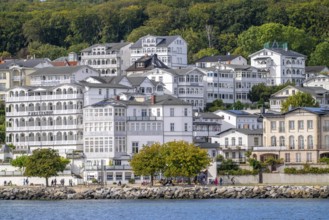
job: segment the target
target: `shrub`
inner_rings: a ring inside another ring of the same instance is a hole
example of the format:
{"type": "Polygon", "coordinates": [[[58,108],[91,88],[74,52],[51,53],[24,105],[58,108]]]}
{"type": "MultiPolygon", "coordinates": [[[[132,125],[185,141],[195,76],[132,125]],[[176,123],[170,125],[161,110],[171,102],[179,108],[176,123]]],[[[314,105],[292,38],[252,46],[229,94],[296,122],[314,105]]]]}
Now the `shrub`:
{"type": "Polygon", "coordinates": [[[135,182],[135,179],[129,179],[129,183],[132,184],[136,183],[135,182]]]}

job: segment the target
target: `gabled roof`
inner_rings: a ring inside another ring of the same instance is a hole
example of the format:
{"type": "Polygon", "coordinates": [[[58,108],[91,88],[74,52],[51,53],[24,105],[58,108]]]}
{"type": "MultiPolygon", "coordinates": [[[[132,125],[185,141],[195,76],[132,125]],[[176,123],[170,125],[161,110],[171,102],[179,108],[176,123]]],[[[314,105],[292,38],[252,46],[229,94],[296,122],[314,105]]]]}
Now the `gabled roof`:
{"type": "Polygon", "coordinates": [[[8,69],[13,66],[17,65],[17,66],[29,68],[33,68],[40,64],[41,63],[50,63],[50,60],[46,58],[41,58],[43,59],[29,59],[7,60],[5,63],[1,64],[0,65],[0,69],[8,69]]]}
{"type": "Polygon", "coordinates": [[[87,78],[91,78],[96,80],[100,83],[91,83],[85,80],[79,81],[79,84],[90,87],[95,88],[116,88],[127,89],[131,89],[131,87],[119,84],[119,83],[122,79],[126,77],[127,76],[113,76],[111,77],[91,76],[87,78]]]}
{"type": "Polygon", "coordinates": [[[259,117],[258,115],[254,115],[249,113],[242,110],[218,110],[214,112],[217,113],[221,113],[221,112],[229,114],[233,116],[240,117],[259,117]]]}
{"type": "Polygon", "coordinates": [[[47,67],[39,69],[36,71],[30,74],[30,76],[47,75],[57,75],[68,74],[72,74],[81,69],[85,69],[86,68],[91,69],[95,71],[94,69],[89,66],[65,66],[63,67],[47,67]]]}
{"type": "Polygon", "coordinates": [[[209,119],[222,119],[222,117],[218,115],[214,114],[216,113],[210,112],[200,112],[202,113],[198,113],[198,115],[194,116],[194,118],[198,118],[209,119]]]}
{"type": "MultiPolygon", "coordinates": [[[[170,95],[164,94],[166,95],[155,95],[155,100],[154,105],[185,105],[190,106],[192,105],[182,100],[177,98],[170,95]]],[[[127,103],[125,104],[136,105],[151,105],[151,97],[143,102],[139,102],[135,100],[123,101],[121,102],[127,103]]]]}
{"type": "Polygon", "coordinates": [[[195,63],[204,62],[211,62],[230,61],[240,56],[241,55],[216,55],[214,56],[205,56],[195,61],[195,63]]]}
{"type": "Polygon", "coordinates": [[[130,47],[131,49],[136,48],[142,48],[142,40],[147,37],[152,36],[157,38],[157,40],[161,39],[160,42],[157,43],[156,47],[166,47],[168,46],[178,38],[180,37],[179,35],[171,36],[160,36],[149,35],[142,37],[130,47]]]}
{"type": "Polygon", "coordinates": [[[328,67],[326,66],[306,66],[305,68],[305,72],[308,73],[320,73],[326,71],[328,71],[328,67]]]}
{"type": "Polygon", "coordinates": [[[249,55],[248,57],[251,57],[265,50],[269,50],[275,52],[275,53],[290,57],[304,57],[305,59],[306,55],[301,54],[297,52],[291,50],[287,50],[280,48],[264,48],[256,52],[249,55]]]}
{"type": "MultiPolygon", "coordinates": [[[[284,88],[271,95],[271,98],[273,98],[277,95],[281,93],[283,91],[287,90],[289,88],[295,88],[295,89],[305,93],[309,93],[310,94],[314,97],[316,97],[325,93],[328,93],[329,91],[321,87],[304,87],[288,85],[284,88]]],[[[289,96],[291,95],[286,95],[289,96]]]]}
{"type": "Polygon", "coordinates": [[[295,108],[282,114],[283,115],[289,114],[289,113],[297,111],[302,110],[315,114],[320,115],[328,115],[329,113],[329,108],[317,107],[299,107],[295,108]]]}
{"type": "Polygon", "coordinates": [[[217,134],[218,135],[231,131],[235,131],[246,135],[263,135],[263,129],[253,129],[255,130],[247,129],[240,129],[234,128],[230,128],[228,129],[223,131],[217,134]]]}
{"type": "Polygon", "coordinates": [[[99,44],[95,44],[89,47],[82,50],[80,51],[83,52],[91,52],[92,50],[92,48],[100,46],[104,46],[106,47],[106,51],[115,51],[119,50],[123,47],[129,45],[127,44],[131,44],[128,42],[122,42],[118,43],[111,43],[99,44]]]}
{"type": "Polygon", "coordinates": [[[162,61],[158,59],[157,54],[154,54],[150,56],[146,55],[140,58],[134,62],[131,66],[126,69],[126,72],[141,71],[146,71],[151,70],[156,68],[165,69],[171,69],[166,65],[162,62],[162,61]],[[138,63],[143,63],[143,65],[142,67],[138,66],[138,63]]]}
{"type": "Polygon", "coordinates": [[[196,67],[188,67],[186,68],[174,69],[170,69],[166,70],[166,71],[175,75],[186,75],[195,70],[196,70],[202,74],[205,75],[204,70],[203,72],[200,68],[196,67]]]}

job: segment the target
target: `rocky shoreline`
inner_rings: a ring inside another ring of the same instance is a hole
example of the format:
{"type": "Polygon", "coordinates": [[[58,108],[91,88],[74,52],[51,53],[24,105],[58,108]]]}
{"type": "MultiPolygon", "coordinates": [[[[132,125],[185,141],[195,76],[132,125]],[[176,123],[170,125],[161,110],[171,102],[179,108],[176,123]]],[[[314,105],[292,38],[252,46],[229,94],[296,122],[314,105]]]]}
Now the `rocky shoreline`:
{"type": "Polygon", "coordinates": [[[108,187],[91,189],[87,189],[79,191],[69,187],[56,188],[48,187],[10,188],[12,187],[0,188],[0,200],[62,200],[71,199],[75,200],[88,199],[198,199],[227,198],[235,198],[239,199],[248,198],[256,198],[260,199],[265,198],[329,198],[329,186],[290,186],[287,185],[283,186],[240,186],[202,187],[198,186],[194,187],[134,187],[127,186],[123,187],[108,187]]]}

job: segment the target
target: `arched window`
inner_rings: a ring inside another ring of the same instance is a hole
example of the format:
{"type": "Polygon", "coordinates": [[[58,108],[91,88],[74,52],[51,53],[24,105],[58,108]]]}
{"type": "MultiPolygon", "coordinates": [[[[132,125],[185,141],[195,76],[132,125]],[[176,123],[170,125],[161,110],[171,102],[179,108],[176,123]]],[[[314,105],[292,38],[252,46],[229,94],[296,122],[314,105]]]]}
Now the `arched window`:
{"type": "Polygon", "coordinates": [[[284,136],[280,136],[279,140],[280,144],[279,142],[280,146],[285,146],[285,140],[284,136]]]}
{"type": "Polygon", "coordinates": [[[298,138],[298,149],[304,149],[304,138],[301,134],[298,138]]]}
{"type": "Polygon", "coordinates": [[[329,135],[325,135],[325,149],[329,149],[329,135]]]}
{"type": "Polygon", "coordinates": [[[294,136],[289,136],[289,149],[295,149],[295,145],[294,136]]]}
{"type": "Polygon", "coordinates": [[[271,138],[271,146],[276,146],[276,138],[277,137],[273,136],[271,138]]]}
{"type": "Polygon", "coordinates": [[[311,135],[310,134],[307,138],[307,148],[309,149],[313,149],[313,136],[311,135]]]}

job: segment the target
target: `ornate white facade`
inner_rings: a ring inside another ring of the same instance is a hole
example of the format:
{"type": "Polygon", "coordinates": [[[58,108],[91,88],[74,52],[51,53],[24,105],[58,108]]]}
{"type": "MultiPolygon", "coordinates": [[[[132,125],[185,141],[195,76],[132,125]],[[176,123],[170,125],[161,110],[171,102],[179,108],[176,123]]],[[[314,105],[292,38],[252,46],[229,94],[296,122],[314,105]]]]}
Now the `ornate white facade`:
{"type": "Polygon", "coordinates": [[[156,36],[148,35],[141,38],[135,43],[130,47],[131,54],[130,63],[131,65],[137,60],[142,57],[146,54],[150,55],[157,54],[158,59],[162,61],[166,65],[171,68],[187,67],[187,43],[182,37],[178,36],[156,36]]]}
{"type": "Polygon", "coordinates": [[[79,85],[71,84],[66,85],[61,85],[53,87],[18,87],[10,90],[6,98],[6,135],[7,143],[11,143],[15,145],[17,150],[22,150],[29,152],[35,149],[44,147],[58,150],[61,155],[65,154],[68,150],[82,150],[83,126],[82,110],[83,108],[83,90],[79,85]]]}
{"type": "Polygon", "coordinates": [[[305,64],[306,56],[301,54],[294,51],[288,50],[288,46],[284,45],[280,49],[279,45],[274,44],[272,48],[268,47],[249,55],[251,62],[251,66],[268,71],[267,82],[268,85],[279,85],[283,84],[287,82],[292,82],[297,85],[301,85],[305,78],[305,64]]]}
{"type": "Polygon", "coordinates": [[[250,100],[248,98],[248,94],[252,87],[253,86],[262,83],[266,83],[266,79],[263,72],[253,67],[246,65],[238,65],[222,64],[216,67],[218,68],[212,67],[214,68],[201,69],[208,75],[204,78],[207,84],[206,89],[206,97],[207,103],[210,103],[217,99],[221,99],[225,103],[232,104],[239,100],[243,103],[250,103],[250,100]]]}
{"type": "Polygon", "coordinates": [[[126,42],[122,42],[120,43],[116,43],[96,44],[81,51],[81,58],[80,65],[88,65],[94,68],[99,71],[102,76],[112,76],[121,75],[124,71],[126,69],[130,66],[130,54],[129,47],[133,44],[126,42]]]}

